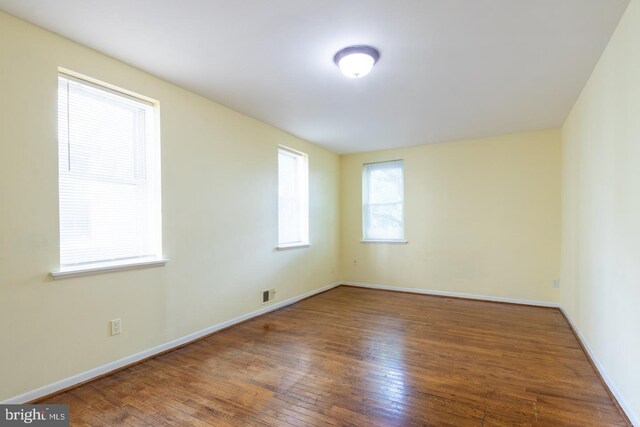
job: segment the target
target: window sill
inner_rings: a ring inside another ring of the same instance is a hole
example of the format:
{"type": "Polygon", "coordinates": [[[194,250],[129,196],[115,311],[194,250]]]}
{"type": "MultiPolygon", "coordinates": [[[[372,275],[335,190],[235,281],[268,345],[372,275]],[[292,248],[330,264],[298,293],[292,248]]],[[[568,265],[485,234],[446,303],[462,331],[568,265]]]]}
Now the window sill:
{"type": "Polygon", "coordinates": [[[109,263],[95,264],[72,268],[64,269],[57,271],[51,272],[52,277],[57,280],[66,278],[98,274],[115,271],[162,266],[164,266],[168,261],[168,259],[159,259],[157,260],[151,260],[135,262],[117,263],[109,263]]]}
{"type": "Polygon", "coordinates": [[[367,240],[363,239],[362,241],[361,239],[361,243],[377,243],[396,244],[408,244],[408,240],[367,240]]]}
{"type": "Polygon", "coordinates": [[[310,243],[296,243],[294,244],[290,244],[278,245],[276,248],[278,251],[291,249],[304,248],[310,247],[310,243]]]}

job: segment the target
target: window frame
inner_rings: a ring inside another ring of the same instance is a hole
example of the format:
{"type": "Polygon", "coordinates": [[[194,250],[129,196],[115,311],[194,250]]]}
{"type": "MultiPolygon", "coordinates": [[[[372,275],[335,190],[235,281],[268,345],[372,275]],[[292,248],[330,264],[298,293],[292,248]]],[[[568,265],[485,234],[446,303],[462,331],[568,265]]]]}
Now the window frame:
{"type": "MultiPolygon", "coordinates": [[[[151,179],[147,189],[150,202],[150,211],[148,219],[152,222],[150,246],[153,253],[147,256],[136,254],[131,256],[113,260],[109,259],[74,263],[63,264],[62,253],[62,219],[61,188],[58,187],[59,219],[58,238],[59,260],[58,269],[50,273],[54,279],[100,273],[117,270],[165,265],[168,260],[163,257],[162,240],[161,162],[160,123],[159,102],[155,100],[60,67],[57,74],[56,85],[57,91],[61,78],[111,95],[120,97],[127,101],[145,105],[147,109],[147,117],[151,118],[151,123],[145,124],[145,132],[144,145],[150,147],[142,156],[136,155],[132,160],[137,163],[143,157],[146,179],[151,179]]],[[[56,136],[58,153],[57,161],[58,171],[58,186],[62,179],[61,171],[64,162],[69,161],[68,152],[65,160],[61,155],[62,151],[61,146],[64,142],[59,140],[59,132],[56,136]]],[[[75,179],[86,179],[91,176],[91,172],[87,174],[78,174],[75,179]]],[[[57,105],[58,125],[61,126],[59,105],[57,105]]],[[[92,181],[101,181],[100,177],[95,176],[92,181]]],[[[69,116],[64,118],[69,126],[69,116]]],[[[105,176],[105,182],[109,182],[109,178],[105,176]]],[[[134,181],[138,181],[139,177],[134,177],[134,181]]]]}
{"type": "Polygon", "coordinates": [[[276,249],[280,250],[309,247],[310,243],[309,218],[309,157],[307,153],[282,145],[278,145],[277,150],[277,172],[278,170],[277,201],[278,208],[277,217],[277,242],[276,249]],[[299,163],[298,189],[300,192],[298,203],[298,209],[300,213],[300,230],[301,240],[289,242],[283,242],[280,240],[281,220],[280,168],[280,156],[281,152],[294,156],[299,163]]]}
{"type": "Polygon", "coordinates": [[[406,239],[405,208],[405,172],[404,159],[396,159],[392,160],[388,160],[364,163],[362,169],[362,214],[361,218],[362,222],[362,234],[361,243],[379,243],[402,244],[409,243],[406,239]],[[370,165],[392,164],[390,163],[398,163],[401,165],[402,177],[402,197],[400,202],[373,203],[369,202],[370,188],[370,165]],[[378,206],[383,205],[396,205],[401,203],[402,209],[402,237],[395,239],[373,238],[367,236],[368,213],[370,212],[370,206],[374,205],[378,206]]]}

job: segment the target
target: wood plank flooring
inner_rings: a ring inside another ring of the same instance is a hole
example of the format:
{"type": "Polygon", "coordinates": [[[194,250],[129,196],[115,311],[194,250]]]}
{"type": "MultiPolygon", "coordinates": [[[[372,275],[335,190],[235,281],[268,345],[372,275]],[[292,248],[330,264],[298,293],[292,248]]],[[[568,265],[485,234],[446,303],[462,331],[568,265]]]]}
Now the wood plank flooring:
{"type": "Polygon", "coordinates": [[[182,425],[205,426],[419,426],[541,426],[545,425],[616,426],[626,424],[560,312],[553,309],[390,292],[342,286],[213,335],[182,348],[48,399],[46,403],[69,403],[73,426],[165,426],[182,425]]]}

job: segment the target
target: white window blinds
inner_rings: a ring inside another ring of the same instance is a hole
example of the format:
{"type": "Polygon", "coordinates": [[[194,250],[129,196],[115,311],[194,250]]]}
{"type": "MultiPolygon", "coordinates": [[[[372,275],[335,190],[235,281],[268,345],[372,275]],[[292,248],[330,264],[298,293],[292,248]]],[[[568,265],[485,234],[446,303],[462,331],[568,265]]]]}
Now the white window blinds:
{"type": "Polygon", "coordinates": [[[404,240],[404,219],[403,160],[365,164],[363,170],[363,240],[404,240]]]}
{"type": "Polygon", "coordinates": [[[159,174],[159,142],[155,131],[153,106],[148,102],[84,81],[60,73],[58,89],[59,202],[60,218],[60,256],[61,270],[96,265],[105,265],[158,259],[161,255],[160,183],[159,174]]]}
{"type": "Polygon", "coordinates": [[[279,147],[278,155],[278,246],[288,246],[309,244],[308,219],[308,164],[306,154],[279,147]]]}

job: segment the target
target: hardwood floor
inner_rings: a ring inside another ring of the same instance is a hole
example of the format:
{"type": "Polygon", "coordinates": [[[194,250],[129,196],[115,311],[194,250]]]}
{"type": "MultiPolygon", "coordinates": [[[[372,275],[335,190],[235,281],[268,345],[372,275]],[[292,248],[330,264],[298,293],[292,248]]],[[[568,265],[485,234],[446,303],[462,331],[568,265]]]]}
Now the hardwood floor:
{"type": "Polygon", "coordinates": [[[46,403],[70,403],[72,425],[112,426],[116,425],[151,426],[183,425],[206,426],[280,425],[284,426],[323,425],[380,426],[448,425],[453,426],[531,426],[554,425],[597,426],[627,425],[560,312],[552,309],[390,292],[342,286],[213,335],[182,348],[51,398],[46,403]]]}

